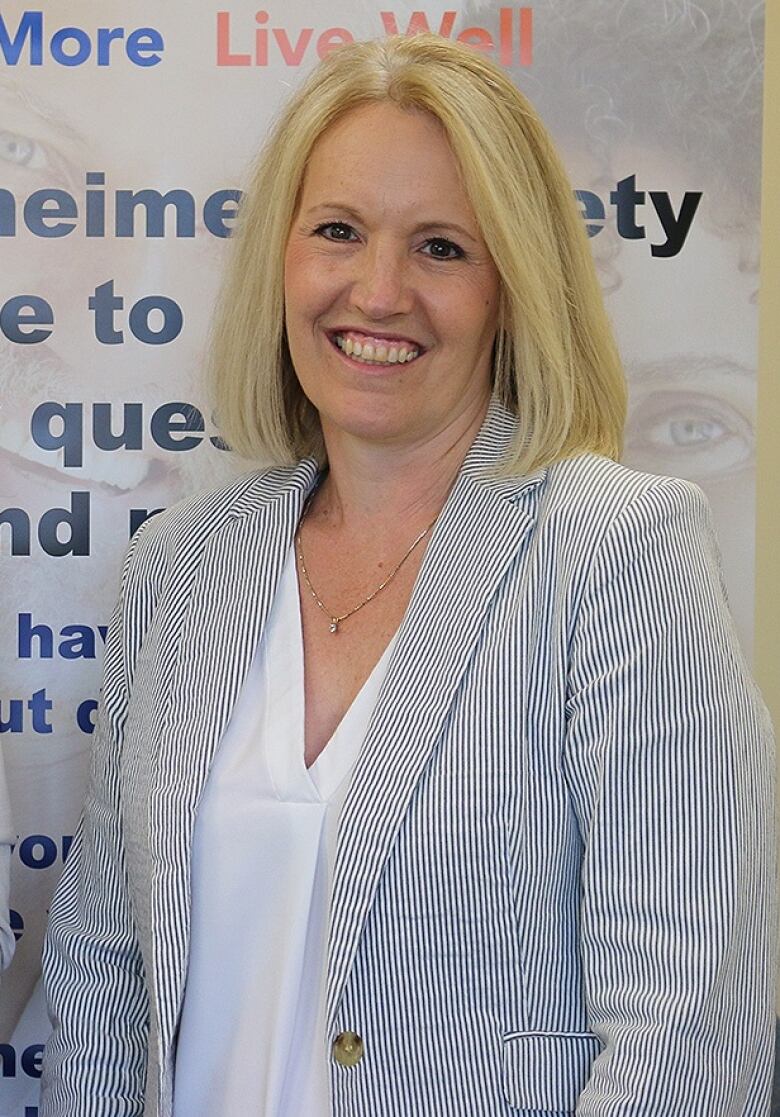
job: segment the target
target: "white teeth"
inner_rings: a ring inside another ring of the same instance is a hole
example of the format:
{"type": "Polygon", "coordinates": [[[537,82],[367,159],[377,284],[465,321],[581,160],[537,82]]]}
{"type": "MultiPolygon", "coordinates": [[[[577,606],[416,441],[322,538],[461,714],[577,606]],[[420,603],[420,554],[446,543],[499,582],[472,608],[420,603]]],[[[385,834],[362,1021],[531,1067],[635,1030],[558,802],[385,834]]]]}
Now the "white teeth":
{"type": "Polygon", "coordinates": [[[33,464],[46,466],[75,483],[75,479],[88,483],[100,483],[125,491],[132,490],[144,482],[151,466],[150,459],[140,454],[126,454],[121,457],[117,454],[103,452],[89,445],[84,448],[83,465],[76,470],[64,467],[60,453],[45,451],[36,444],[29,435],[24,435],[23,428],[8,423],[0,433],[0,446],[7,451],[33,464]]]}
{"type": "Polygon", "coordinates": [[[372,342],[362,342],[336,335],[335,340],[337,346],[349,356],[356,357],[368,363],[383,364],[407,363],[415,359],[419,354],[419,349],[414,347],[408,348],[404,345],[398,346],[393,344],[377,343],[376,347],[372,342]]]}
{"type": "Polygon", "coordinates": [[[96,451],[90,447],[85,447],[84,468],[90,479],[123,490],[131,490],[143,482],[151,466],[151,461],[140,454],[125,453],[121,458],[116,454],[96,451]]]}
{"type": "Polygon", "coordinates": [[[16,439],[13,448],[4,440],[5,445],[23,459],[32,463],[45,465],[57,469],[61,468],[61,455],[45,451],[36,444],[28,433],[21,441],[16,439]]]}

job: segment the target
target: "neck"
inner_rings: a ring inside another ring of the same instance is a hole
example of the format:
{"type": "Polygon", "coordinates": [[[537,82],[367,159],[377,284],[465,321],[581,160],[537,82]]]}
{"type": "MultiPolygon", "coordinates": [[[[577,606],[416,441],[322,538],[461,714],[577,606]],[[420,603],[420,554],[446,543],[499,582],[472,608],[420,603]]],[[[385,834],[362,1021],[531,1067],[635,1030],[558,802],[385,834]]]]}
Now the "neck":
{"type": "Polygon", "coordinates": [[[371,444],[330,431],[322,424],[328,457],[328,472],[314,501],[313,512],[334,527],[368,530],[381,537],[383,527],[392,532],[399,523],[407,524],[412,534],[438,516],[467,453],[484,419],[488,400],[472,413],[459,416],[435,436],[422,443],[402,447],[371,444]]]}

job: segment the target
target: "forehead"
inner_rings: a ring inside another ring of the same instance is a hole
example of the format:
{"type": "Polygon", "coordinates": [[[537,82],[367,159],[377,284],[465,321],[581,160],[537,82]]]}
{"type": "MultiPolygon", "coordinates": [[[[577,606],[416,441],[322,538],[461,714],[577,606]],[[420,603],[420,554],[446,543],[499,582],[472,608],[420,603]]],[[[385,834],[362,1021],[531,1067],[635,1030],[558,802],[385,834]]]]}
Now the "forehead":
{"type": "Polygon", "coordinates": [[[457,209],[462,217],[472,212],[462,185],[458,164],[442,125],[432,114],[416,109],[404,110],[389,101],[361,106],[350,111],[324,132],[312,149],[303,181],[302,207],[343,202],[356,208],[380,206],[386,209],[422,208],[434,205],[449,212],[457,209]]]}

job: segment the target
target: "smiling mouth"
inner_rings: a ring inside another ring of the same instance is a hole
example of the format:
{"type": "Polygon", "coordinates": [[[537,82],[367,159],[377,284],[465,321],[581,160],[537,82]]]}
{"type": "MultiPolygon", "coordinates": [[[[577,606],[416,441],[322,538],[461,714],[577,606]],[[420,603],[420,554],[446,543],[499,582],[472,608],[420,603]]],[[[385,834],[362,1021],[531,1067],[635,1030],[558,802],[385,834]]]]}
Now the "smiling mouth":
{"type": "Polygon", "coordinates": [[[361,363],[373,365],[392,365],[409,363],[419,357],[423,348],[408,339],[395,339],[375,337],[353,331],[335,332],[330,335],[332,343],[347,356],[361,363]]]}
{"type": "Polygon", "coordinates": [[[85,443],[83,465],[74,470],[65,467],[61,453],[43,449],[34,441],[30,431],[31,400],[68,398],[71,371],[56,354],[50,351],[35,354],[19,353],[0,344],[0,392],[3,398],[0,413],[0,474],[8,474],[15,484],[31,485],[34,481],[121,496],[149,483],[156,484],[168,471],[161,459],[142,454],[104,453],[85,443]]]}

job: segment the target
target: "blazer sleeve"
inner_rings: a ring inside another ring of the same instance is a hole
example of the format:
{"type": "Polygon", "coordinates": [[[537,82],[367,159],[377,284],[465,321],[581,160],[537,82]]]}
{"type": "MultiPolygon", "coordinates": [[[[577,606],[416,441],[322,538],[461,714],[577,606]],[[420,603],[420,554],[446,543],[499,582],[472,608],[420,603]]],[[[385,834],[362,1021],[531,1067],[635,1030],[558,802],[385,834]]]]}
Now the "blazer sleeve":
{"type": "Polygon", "coordinates": [[[40,1117],[135,1117],[143,1113],[149,1024],[149,1009],[141,957],[127,884],[120,813],[120,757],[129,694],[132,642],[147,601],[143,590],[132,590],[135,555],[144,527],[131,542],[123,569],[120,597],[113,614],[106,639],[103,682],[93,740],[91,768],[82,816],[52,903],[43,956],[43,978],[53,1030],[44,1054],[40,1117]]]}
{"type": "Polygon", "coordinates": [[[583,841],[581,936],[588,1024],[604,1045],[577,1103],[578,1117],[767,1117],[769,1104],[773,1048],[774,967],[772,737],[768,713],[746,668],[727,606],[710,509],[699,487],[673,478],[658,478],[620,512],[609,528],[594,560],[571,642],[564,763],[583,841]]]}

